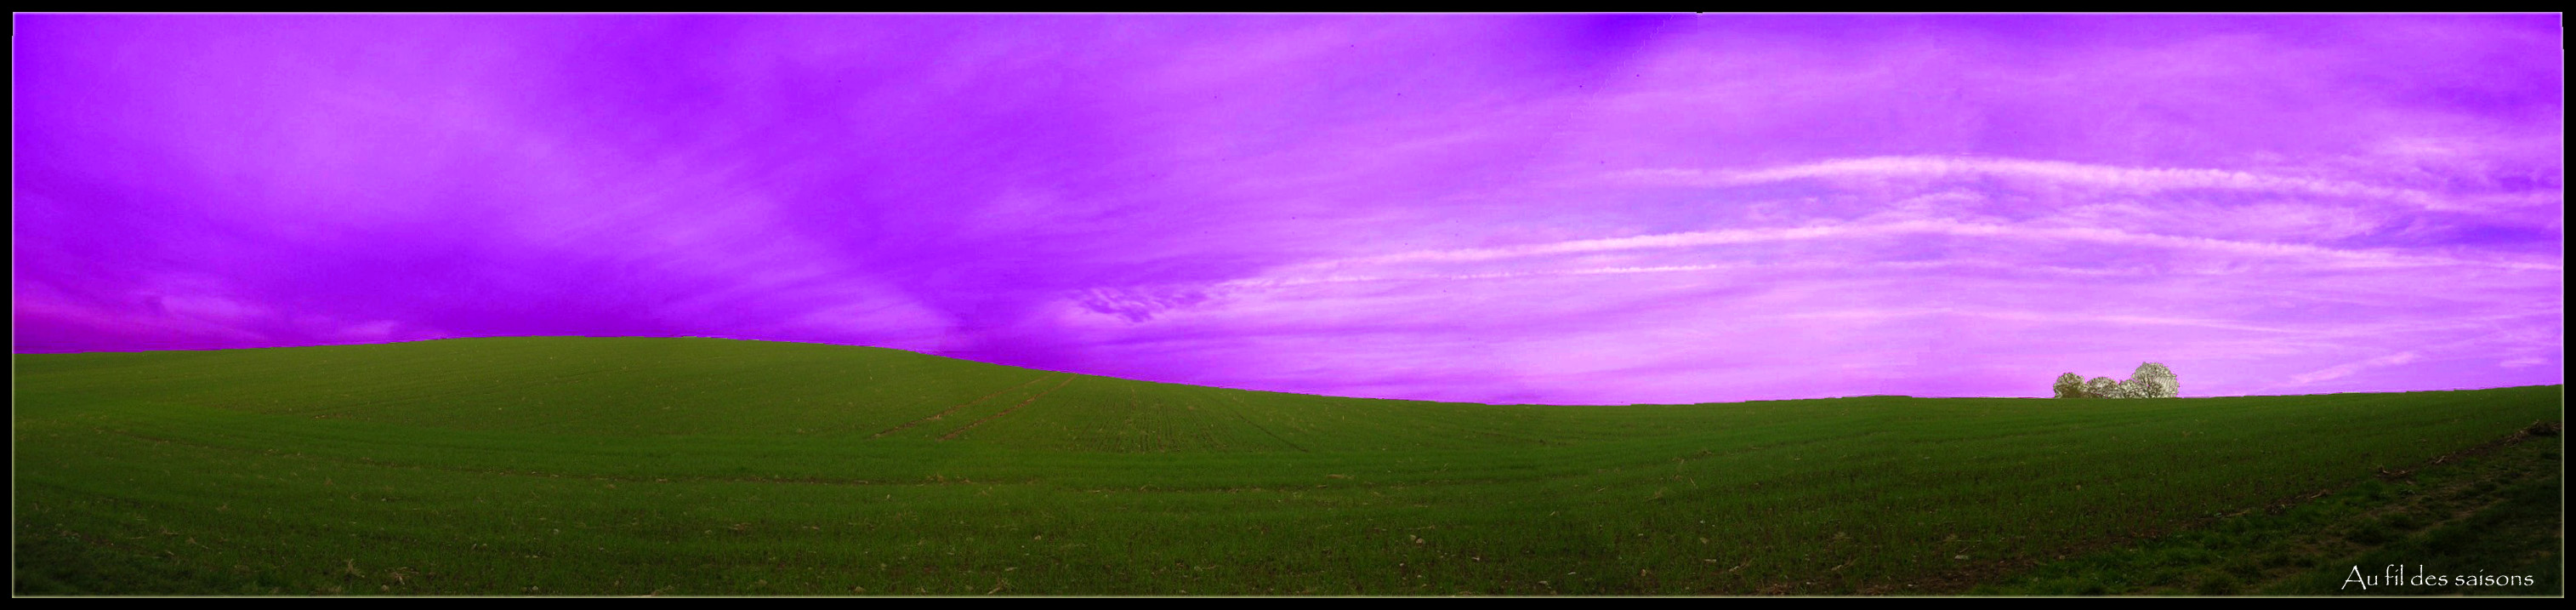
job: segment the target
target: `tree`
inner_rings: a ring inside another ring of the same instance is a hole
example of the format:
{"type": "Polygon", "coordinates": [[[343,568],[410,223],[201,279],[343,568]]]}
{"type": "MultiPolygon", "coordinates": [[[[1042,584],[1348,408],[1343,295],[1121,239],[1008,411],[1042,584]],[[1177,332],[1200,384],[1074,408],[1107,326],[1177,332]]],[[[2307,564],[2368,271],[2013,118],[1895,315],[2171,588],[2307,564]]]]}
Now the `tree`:
{"type": "Polygon", "coordinates": [[[2072,372],[2067,372],[2058,377],[2053,387],[2054,398],[2086,398],[2084,391],[2084,378],[2079,374],[2072,372]]]}
{"type": "Polygon", "coordinates": [[[2159,363],[2149,362],[2140,364],[2129,380],[2123,384],[2138,398],[2172,398],[2178,396],[2178,377],[2167,367],[2159,363]]]}
{"type": "Polygon", "coordinates": [[[2123,398],[2123,392],[2119,382],[2107,377],[2095,377],[2085,383],[2083,388],[2087,396],[2093,398],[2123,398]]]}

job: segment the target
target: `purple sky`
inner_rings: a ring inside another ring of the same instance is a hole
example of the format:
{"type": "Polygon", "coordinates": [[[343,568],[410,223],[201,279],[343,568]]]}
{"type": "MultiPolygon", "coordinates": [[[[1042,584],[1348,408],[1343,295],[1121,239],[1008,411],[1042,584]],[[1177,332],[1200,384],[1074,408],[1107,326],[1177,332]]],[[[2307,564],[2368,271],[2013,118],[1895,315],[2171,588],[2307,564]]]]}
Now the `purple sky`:
{"type": "Polygon", "coordinates": [[[2559,16],[18,16],[13,44],[13,350],[17,352],[231,348],[504,335],[715,336],[884,346],[1031,367],[1192,384],[1350,396],[1585,404],[1862,395],[2046,396],[2057,373],[2123,377],[2142,360],[2169,363],[2187,396],[2439,389],[2563,383],[2563,57],[2559,16]]]}

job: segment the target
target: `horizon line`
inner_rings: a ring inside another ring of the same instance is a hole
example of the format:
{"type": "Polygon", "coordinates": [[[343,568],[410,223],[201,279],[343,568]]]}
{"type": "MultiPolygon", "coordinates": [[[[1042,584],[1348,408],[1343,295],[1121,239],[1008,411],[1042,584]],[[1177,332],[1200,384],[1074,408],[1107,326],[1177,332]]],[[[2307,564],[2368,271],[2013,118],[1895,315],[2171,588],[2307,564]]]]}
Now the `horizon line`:
{"type": "MultiPolygon", "coordinates": [[[[371,342],[299,344],[252,347],[66,351],[22,351],[24,347],[13,343],[11,376],[13,388],[17,372],[14,359],[19,356],[98,354],[135,354],[165,352],[213,352],[246,350],[370,346],[457,340],[569,338],[584,339],[702,339],[880,349],[992,366],[1132,381],[1241,391],[1352,399],[1499,406],[1566,406],[1570,407],[1653,406],[1676,406],[1864,398],[2045,400],[2080,400],[2051,397],[2011,396],[1921,396],[1902,394],[1873,394],[1784,398],[1766,398],[1684,403],[1498,403],[1316,394],[1114,376],[998,363],[950,355],[988,350],[958,350],[922,351],[875,345],[700,335],[546,335],[481,335],[371,342]]],[[[2341,394],[2382,394],[2424,392],[2470,391],[2533,387],[2565,386],[2563,380],[2558,383],[2487,387],[2416,390],[2389,390],[2287,394],[2238,394],[2171,397],[2175,399],[2228,398],[2279,396],[2311,396],[2341,394]]]]}

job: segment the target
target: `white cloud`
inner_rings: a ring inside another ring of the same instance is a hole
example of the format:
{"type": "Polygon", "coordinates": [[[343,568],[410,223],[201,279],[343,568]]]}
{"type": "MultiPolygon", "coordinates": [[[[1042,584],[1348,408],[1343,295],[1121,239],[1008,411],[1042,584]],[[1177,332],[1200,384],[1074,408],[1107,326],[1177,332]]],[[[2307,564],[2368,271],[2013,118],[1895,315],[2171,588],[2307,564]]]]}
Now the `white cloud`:
{"type": "Polygon", "coordinates": [[[1653,169],[1627,170],[1610,174],[1616,180],[1645,183],[1714,186],[1735,186],[1805,179],[1832,179],[1878,181],[1908,178],[1936,178],[1957,175],[1973,175],[2034,180],[2054,184],[2140,192],[2199,189],[2295,193],[2401,202],[2437,210],[2474,211],[2423,191],[2375,186],[2356,182],[2275,175],[2243,171],[2188,168],[2139,168],[2054,161],[2002,158],[1914,156],[1887,156],[1839,159],[1753,170],[1653,169]]]}
{"type": "Polygon", "coordinates": [[[1311,273],[1387,264],[1434,262],[1468,262],[1554,255],[1646,249],[1663,249],[1841,238],[1863,238],[1910,234],[1929,234],[2008,240],[2087,242],[2194,250],[2246,256],[2338,262],[2335,267],[2368,267],[2469,265],[2521,270],[2558,271],[2561,265],[2537,261],[2473,260],[2369,250],[2349,250],[2302,244],[2248,241],[2138,233],[2098,227],[1971,223],[1943,220],[1909,220],[1893,222],[1685,232],[1613,238],[1576,240],[1502,247],[1426,250],[1306,263],[1286,269],[1293,275],[1304,269],[1311,273]]]}
{"type": "Polygon", "coordinates": [[[2291,377],[2291,382],[2297,386],[2346,377],[2366,369],[2400,365],[2416,361],[2422,357],[2421,352],[2407,351],[2371,359],[2344,364],[2291,377]]]}

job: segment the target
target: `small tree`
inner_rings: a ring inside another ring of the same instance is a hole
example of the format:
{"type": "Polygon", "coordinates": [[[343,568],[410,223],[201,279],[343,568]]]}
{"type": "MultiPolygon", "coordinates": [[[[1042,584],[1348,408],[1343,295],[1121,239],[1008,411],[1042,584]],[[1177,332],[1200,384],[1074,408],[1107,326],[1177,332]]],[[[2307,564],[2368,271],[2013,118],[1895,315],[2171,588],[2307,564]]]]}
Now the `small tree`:
{"type": "Polygon", "coordinates": [[[2096,377],[2084,383],[2084,391],[2088,398],[2123,398],[2124,394],[2119,382],[2107,377],[2096,377]]]}
{"type": "Polygon", "coordinates": [[[2084,391],[2085,380],[2081,375],[2073,372],[2067,372],[2058,377],[2053,386],[2054,398],[2086,398],[2084,391]]]}
{"type": "Polygon", "coordinates": [[[2178,396],[2178,377],[2167,367],[2159,363],[2149,362],[2140,364],[2129,380],[2123,384],[2138,398],[2172,398],[2178,396]]]}

